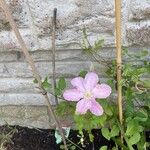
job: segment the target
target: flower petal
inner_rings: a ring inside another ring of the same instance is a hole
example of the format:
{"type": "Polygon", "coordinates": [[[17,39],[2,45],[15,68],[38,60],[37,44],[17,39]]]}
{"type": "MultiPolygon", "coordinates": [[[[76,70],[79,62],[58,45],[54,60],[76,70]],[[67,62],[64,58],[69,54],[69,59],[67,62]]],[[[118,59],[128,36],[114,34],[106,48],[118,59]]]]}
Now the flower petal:
{"type": "Polygon", "coordinates": [[[99,80],[99,79],[97,74],[93,72],[90,72],[86,74],[84,81],[84,83],[86,90],[91,90],[95,87],[99,80]]]}
{"type": "Polygon", "coordinates": [[[85,89],[83,83],[84,79],[81,77],[77,77],[71,80],[71,84],[75,87],[80,91],[85,91],[85,89]]]}
{"type": "Polygon", "coordinates": [[[107,98],[111,93],[111,87],[109,85],[105,84],[97,84],[95,88],[94,88],[92,92],[95,98],[107,98]]]}
{"type": "Polygon", "coordinates": [[[76,89],[68,89],[70,90],[66,90],[63,94],[64,99],[65,99],[69,101],[79,101],[82,97],[83,99],[83,93],[76,89]]]}
{"type": "Polygon", "coordinates": [[[104,112],[102,107],[99,103],[94,100],[93,102],[92,100],[92,107],[90,109],[91,113],[92,113],[97,116],[101,116],[103,113],[104,112]]]}
{"type": "Polygon", "coordinates": [[[79,101],[76,106],[76,113],[79,114],[84,114],[88,111],[87,110],[91,108],[92,102],[89,100],[83,99],[79,101]]]}

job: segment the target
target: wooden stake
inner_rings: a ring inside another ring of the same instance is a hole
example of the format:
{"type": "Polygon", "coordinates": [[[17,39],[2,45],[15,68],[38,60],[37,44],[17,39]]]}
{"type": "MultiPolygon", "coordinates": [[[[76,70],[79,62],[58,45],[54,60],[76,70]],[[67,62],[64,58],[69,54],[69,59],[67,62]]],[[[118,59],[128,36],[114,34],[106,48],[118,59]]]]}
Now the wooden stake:
{"type": "Polygon", "coordinates": [[[43,90],[41,78],[37,70],[36,69],[34,62],[32,58],[29,53],[25,43],[21,35],[13,18],[11,14],[8,6],[6,2],[4,1],[6,0],[0,0],[0,4],[2,7],[10,24],[10,25],[12,28],[21,47],[27,61],[32,69],[32,72],[34,76],[37,80],[43,96],[44,97],[48,107],[48,109],[52,115],[55,121],[56,125],[57,126],[62,137],[63,142],[65,147],[65,150],[68,150],[66,142],[64,132],[63,134],[63,130],[60,123],[59,122],[55,114],[55,112],[54,112],[48,96],[46,91],[45,90],[44,88],[43,90]]]}
{"type": "Polygon", "coordinates": [[[118,102],[119,114],[119,118],[121,125],[123,122],[123,116],[122,101],[122,87],[120,83],[121,79],[121,73],[122,75],[121,71],[122,67],[121,65],[122,61],[121,50],[121,0],[115,0],[115,10],[116,26],[115,24],[116,28],[116,47],[117,61],[116,59],[117,63],[117,86],[118,102]]]}

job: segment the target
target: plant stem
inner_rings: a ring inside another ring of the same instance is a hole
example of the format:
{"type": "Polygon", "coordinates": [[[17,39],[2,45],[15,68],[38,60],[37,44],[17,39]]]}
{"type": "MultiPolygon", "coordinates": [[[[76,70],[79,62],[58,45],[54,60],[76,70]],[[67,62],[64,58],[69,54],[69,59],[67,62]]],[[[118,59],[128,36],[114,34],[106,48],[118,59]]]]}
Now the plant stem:
{"type": "Polygon", "coordinates": [[[44,97],[48,107],[48,109],[53,117],[62,137],[65,148],[65,150],[68,150],[66,143],[65,137],[61,126],[54,112],[51,104],[49,100],[49,98],[46,91],[42,86],[42,83],[41,78],[37,70],[36,69],[34,62],[32,58],[29,53],[24,41],[21,35],[13,18],[11,14],[8,6],[6,2],[4,1],[6,0],[1,0],[0,3],[3,9],[10,24],[10,25],[12,28],[21,47],[27,61],[32,69],[32,72],[36,80],[38,81],[39,87],[42,93],[43,97],[44,97]]]}
{"type": "Polygon", "coordinates": [[[115,145],[119,145],[122,149],[123,147],[123,150],[128,150],[128,148],[123,144],[121,143],[123,142],[119,142],[121,141],[114,138],[111,139],[117,144],[115,145]]]}
{"type": "Polygon", "coordinates": [[[67,138],[65,139],[68,141],[81,150],[84,150],[72,141],[67,138]]]}
{"type": "MultiPolygon", "coordinates": [[[[53,12],[52,25],[52,30],[53,28],[52,35],[52,61],[53,75],[53,90],[55,94],[56,84],[56,68],[55,65],[56,67],[55,60],[56,55],[55,57],[56,51],[56,45],[55,41],[56,37],[56,20],[57,12],[57,8],[55,8],[53,12]]],[[[55,96],[55,102],[57,106],[58,104],[58,99],[56,94],[55,96]]]]}

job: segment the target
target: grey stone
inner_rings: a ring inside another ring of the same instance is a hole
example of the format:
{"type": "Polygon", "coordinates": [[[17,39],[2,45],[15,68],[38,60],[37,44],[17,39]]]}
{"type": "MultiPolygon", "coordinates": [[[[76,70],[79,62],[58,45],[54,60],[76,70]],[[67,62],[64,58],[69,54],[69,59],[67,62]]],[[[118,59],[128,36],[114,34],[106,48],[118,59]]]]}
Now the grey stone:
{"type": "Polygon", "coordinates": [[[131,14],[130,12],[129,17],[129,19],[136,19],[141,20],[146,19],[150,19],[150,1],[148,0],[131,0],[130,7],[131,14]]]}
{"type": "Polygon", "coordinates": [[[3,125],[7,123],[10,125],[14,125],[27,126],[31,128],[40,128],[47,129],[51,127],[52,129],[53,122],[51,122],[51,119],[48,114],[47,107],[45,106],[20,106],[9,105],[5,106],[0,106],[0,125],[3,125]]]}
{"type": "Polygon", "coordinates": [[[45,100],[44,102],[44,97],[40,94],[23,93],[18,94],[16,93],[11,94],[7,93],[3,93],[1,94],[0,95],[0,100],[1,106],[4,105],[46,105],[45,100]]]}
{"type": "Polygon", "coordinates": [[[17,61],[17,52],[4,52],[0,53],[0,62],[8,62],[17,61]]]}
{"type": "Polygon", "coordinates": [[[145,44],[149,45],[150,41],[150,21],[141,21],[143,22],[133,23],[128,23],[127,26],[126,33],[127,31],[126,37],[127,35],[128,42],[132,45],[147,45],[145,44]]]}
{"type": "MultiPolygon", "coordinates": [[[[27,63],[19,62],[15,62],[11,63],[0,63],[0,77],[19,77],[26,78],[33,77],[32,72],[31,74],[31,69],[28,65],[27,63]]],[[[57,76],[62,76],[62,75],[66,77],[71,77],[76,75],[82,70],[90,70],[91,62],[91,61],[83,61],[81,62],[56,62],[56,72],[57,76]]],[[[35,63],[37,69],[42,77],[51,76],[52,76],[52,63],[48,62],[37,62],[39,63],[35,63]]],[[[102,64],[93,63],[93,64],[95,67],[95,71],[97,71],[102,77],[106,74],[104,72],[105,66],[101,65],[102,64]]]]}
{"type": "MultiPolygon", "coordinates": [[[[16,22],[18,22],[25,28],[20,31],[26,43],[29,50],[47,49],[51,49],[51,19],[53,10],[56,6],[58,9],[58,24],[56,44],[58,48],[71,48],[73,49],[80,48],[80,43],[82,39],[82,32],[80,31],[84,26],[88,29],[88,33],[90,37],[91,44],[96,38],[104,38],[106,42],[105,41],[105,46],[110,46],[114,45],[114,8],[113,4],[111,0],[103,1],[104,0],[96,1],[91,0],[85,1],[86,0],[77,1],[79,0],[73,1],[74,0],[69,1],[65,0],[66,1],[50,1],[46,0],[46,1],[36,0],[28,0],[28,4],[26,1],[16,2],[16,4],[12,4],[12,8],[14,9],[14,19],[16,15],[16,22]]],[[[10,49],[19,48],[16,40],[11,32],[2,32],[0,35],[0,42],[4,50],[5,49],[10,49]]],[[[18,25],[21,30],[22,27],[18,25]]],[[[10,4],[11,6],[11,1],[10,4]]]]}
{"type": "Polygon", "coordinates": [[[0,81],[0,93],[27,93],[25,94],[30,93],[37,93],[37,91],[35,90],[37,86],[37,85],[33,83],[33,79],[23,79],[19,78],[21,79],[17,78],[1,78],[0,81]]]}
{"type": "MultiPolygon", "coordinates": [[[[38,85],[34,83],[33,82],[33,78],[28,79],[14,78],[1,78],[0,81],[0,95],[1,93],[3,98],[4,97],[3,94],[7,95],[8,94],[24,94],[22,95],[28,94],[26,95],[34,94],[38,94],[39,92],[38,85]]],[[[70,80],[73,78],[65,78],[65,79],[67,83],[67,88],[72,87],[71,83],[70,85],[70,80]]],[[[107,80],[107,78],[104,78],[100,77],[100,81],[102,82],[106,82],[107,80]]],[[[49,81],[52,85],[52,77],[51,79],[50,77],[49,81]]],[[[59,79],[56,79],[57,83],[59,79]]],[[[51,91],[52,93],[52,88],[51,91]]]]}
{"type": "MultiPolygon", "coordinates": [[[[30,23],[29,16],[28,8],[26,2],[26,1],[7,0],[7,3],[9,7],[14,19],[17,24],[18,27],[21,28],[29,27],[29,21],[30,23]]],[[[0,7],[0,16],[1,24],[4,26],[0,26],[0,30],[4,30],[8,29],[6,30],[10,29],[8,30],[12,29],[10,27],[7,29],[5,26],[6,22],[7,24],[8,22],[6,18],[6,15],[5,15],[3,10],[1,6],[0,7]]]]}

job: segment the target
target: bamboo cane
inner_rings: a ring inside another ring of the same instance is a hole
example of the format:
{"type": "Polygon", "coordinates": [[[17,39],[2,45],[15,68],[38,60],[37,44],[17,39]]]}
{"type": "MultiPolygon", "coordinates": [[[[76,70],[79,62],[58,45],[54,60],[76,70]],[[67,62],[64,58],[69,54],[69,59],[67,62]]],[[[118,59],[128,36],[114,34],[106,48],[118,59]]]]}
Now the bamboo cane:
{"type": "Polygon", "coordinates": [[[117,63],[117,92],[118,98],[117,96],[118,100],[119,116],[120,123],[122,124],[123,122],[123,116],[122,101],[122,87],[120,83],[121,79],[121,71],[122,67],[121,65],[122,61],[121,52],[121,0],[115,0],[115,13],[116,25],[115,23],[116,31],[116,47],[117,61],[116,59],[117,63]]]}
{"type": "Polygon", "coordinates": [[[48,107],[48,109],[52,115],[55,121],[56,125],[58,128],[62,137],[63,142],[65,147],[65,150],[68,150],[66,142],[64,132],[63,134],[63,130],[54,112],[51,104],[49,100],[49,98],[46,91],[45,90],[44,88],[43,90],[41,78],[36,68],[33,60],[29,53],[25,43],[21,35],[13,18],[11,14],[8,6],[6,2],[4,1],[6,0],[0,0],[0,5],[2,6],[2,10],[3,9],[10,24],[10,25],[12,28],[20,45],[25,56],[27,61],[29,64],[32,70],[32,72],[34,76],[37,80],[43,96],[44,97],[48,107]]]}

